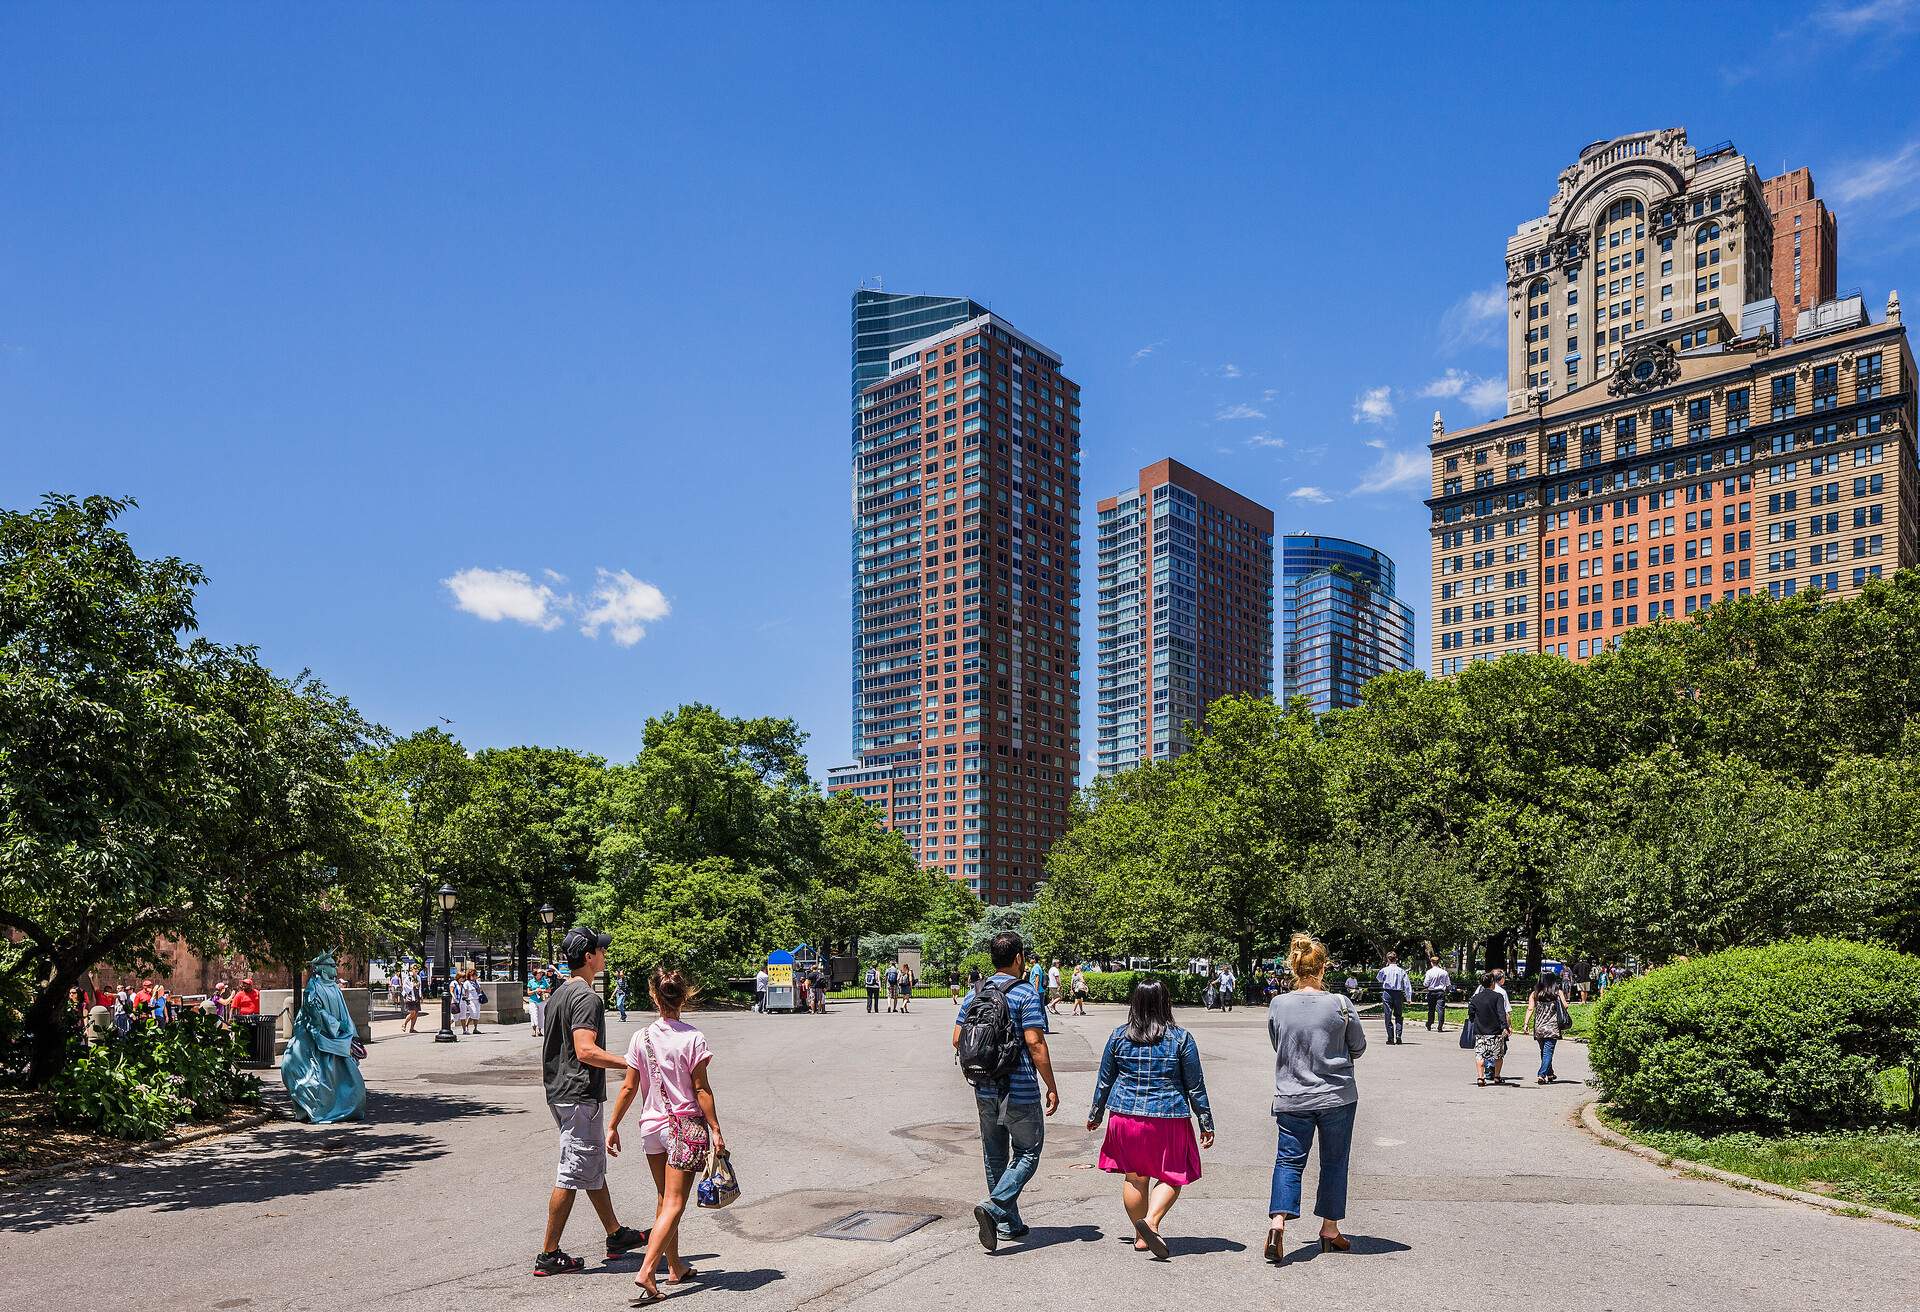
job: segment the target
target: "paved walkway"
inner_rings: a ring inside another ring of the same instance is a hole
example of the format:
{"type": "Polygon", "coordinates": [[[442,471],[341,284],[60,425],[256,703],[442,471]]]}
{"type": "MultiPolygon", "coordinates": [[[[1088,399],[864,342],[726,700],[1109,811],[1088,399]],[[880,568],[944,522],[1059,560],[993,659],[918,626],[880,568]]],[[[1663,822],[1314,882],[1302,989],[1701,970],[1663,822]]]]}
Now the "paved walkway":
{"type": "MultiPolygon", "coordinates": [[[[1464,1309],[1499,1304],[1573,1309],[1892,1308],[1910,1297],[1920,1266],[1920,1234],[1831,1215],[1677,1175],[1592,1141],[1572,1123],[1583,1086],[1475,1088],[1468,1053],[1415,1025],[1404,1047],[1373,1046],[1363,1061],[1347,1255],[1317,1255],[1304,1222],[1284,1270],[1259,1262],[1273,1133],[1267,1114],[1272,1063],[1260,1012],[1182,1014],[1199,1038],[1221,1133],[1205,1173],[1169,1217],[1170,1264],[1132,1255],[1116,1182],[1092,1169],[1097,1139],[1082,1128],[1100,1046],[1117,1012],[1059,1018],[1053,1044],[1065,1098],[1023,1208],[1034,1234],[990,1258],[976,1247],[968,1209],[983,1189],[969,1092],[949,1059],[949,1005],[922,1001],[905,1017],[838,1004],[826,1018],[709,1014],[700,1017],[717,1053],[713,1078],[746,1197],[727,1213],[690,1215],[682,1246],[711,1276],[705,1288],[674,1296],[684,1308],[940,1309],[1008,1302],[1048,1311],[1180,1306],[1464,1309]],[[860,1208],[936,1218],[892,1243],[819,1237],[814,1233],[860,1208]]],[[[0,1260],[11,1306],[110,1309],[621,1308],[629,1298],[633,1261],[547,1281],[528,1276],[555,1154],[532,1041],[524,1029],[445,1045],[393,1036],[386,1022],[367,1062],[373,1122],[348,1128],[281,1125],[125,1166],[0,1194],[0,1260]]],[[[643,1160],[617,1161],[613,1185],[624,1219],[645,1225],[652,1203],[643,1160]]],[[[567,1237],[574,1252],[597,1253],[595,1226],[583,1199],[567,1237]]],[[[1564,1045],[1560,1075],[1585,1078],[1584,1049],[1564,1045]]],[[[1531,1041],[1517,1041],[1512,1071],[1530,1076],[1531,1041]]]]}

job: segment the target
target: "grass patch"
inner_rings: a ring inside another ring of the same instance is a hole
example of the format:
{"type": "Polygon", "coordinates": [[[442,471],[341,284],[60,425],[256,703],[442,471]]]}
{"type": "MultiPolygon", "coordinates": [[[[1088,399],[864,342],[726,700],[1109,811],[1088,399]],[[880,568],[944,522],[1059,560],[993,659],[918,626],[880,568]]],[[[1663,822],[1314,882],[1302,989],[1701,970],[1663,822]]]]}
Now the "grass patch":
{"type": "MultiPolygon", "coordinates": [[[[1658,1151],[1680,1160],[1675,1164],[1698,1163],[1810,1193],[1920,1218],[1920,1128],[1891,1124],[1862,1129],[1776,1135],[1742,1132],[1713,1134],[1641,1128],[1603,1107],[1600,1117],[1612,1129],[1658,1151]]],[[[1908,1097],[1905,1071],[1893,1070],[1881,1080],[1891,1105],[1904,1112],[1908,1097]],[[1899,1101],[1893,1101],[1897,1080],[1899,1101]]]]}
{"type": "MultiPolygon", "coordinates": [[[[1591,1015],[1596,1004],[1589,1002],[1568,1003],[1572,1026],[1564,1037],[1583,1041],[1591,1031],[1592,1025],[1591,1015]]],[[[1522,1037],[1521,1025],[1525,1017],[1525,998],[1515,998],[1513,1005],[1512,1023],[1515,1037],[1522,1037]]],[[[1450,1005],[1447,1012],[1447,1021],[1450,1026],[1464,1024],[1467,1018],[1467,1009],[1461,1005],[1450,1005]]],[[[1417,1019],[1424,1023],[1425,1007],[1421,1003],[1417,1015],[1411,1010],[1408,1014],[1409,1020],[1417,1019]]]]}

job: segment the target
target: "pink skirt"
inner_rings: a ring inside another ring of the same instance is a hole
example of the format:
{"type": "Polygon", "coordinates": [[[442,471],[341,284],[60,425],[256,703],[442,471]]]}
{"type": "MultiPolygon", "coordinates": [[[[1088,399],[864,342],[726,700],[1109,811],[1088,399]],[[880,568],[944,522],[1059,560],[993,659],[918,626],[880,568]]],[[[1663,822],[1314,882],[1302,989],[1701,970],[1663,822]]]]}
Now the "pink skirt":
{"type": "Polygon", "coordinates": [[[1182,1187],[1201,1177],[1202,1169],[1198,1145],[1191,1120],[1111,1114],[1097,1164],[1105,1172],[1136,1174],[1182,1187]]]}

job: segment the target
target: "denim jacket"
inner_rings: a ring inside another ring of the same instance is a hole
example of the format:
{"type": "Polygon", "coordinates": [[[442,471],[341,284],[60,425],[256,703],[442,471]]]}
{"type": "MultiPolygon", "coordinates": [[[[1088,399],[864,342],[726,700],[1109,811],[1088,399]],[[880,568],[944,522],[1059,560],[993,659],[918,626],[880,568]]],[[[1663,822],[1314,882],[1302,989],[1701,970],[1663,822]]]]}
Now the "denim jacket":
{"type": "Polygon", "coordinates": [[[1197,1046],[1190,1033],[1177,1026],[1169,1028],[1158,1043],[1144,1047],[1128,1042],[1125,1025],[1115,1029],[1105,1046],[1088,1121],[1098,1120],[1104,1112],[1141,1117],[1179,1119],[1195,1116],[1203,1133],[1214,1129],[1197,1046]]]}

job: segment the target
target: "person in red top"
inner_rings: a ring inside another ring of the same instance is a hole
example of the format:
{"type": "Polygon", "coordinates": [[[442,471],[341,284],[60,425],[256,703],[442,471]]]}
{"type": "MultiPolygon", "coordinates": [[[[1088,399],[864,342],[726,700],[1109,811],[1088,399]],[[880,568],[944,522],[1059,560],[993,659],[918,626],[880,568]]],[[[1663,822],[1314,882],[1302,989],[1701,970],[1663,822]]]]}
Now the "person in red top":
{"type": "Polygon", "coordinates": [[[260,1011],[260,996],[251,978],[245,978],[233,995],[231,1001],[231,1014],[235,1016],[258,1015],[260,1011]]]}

